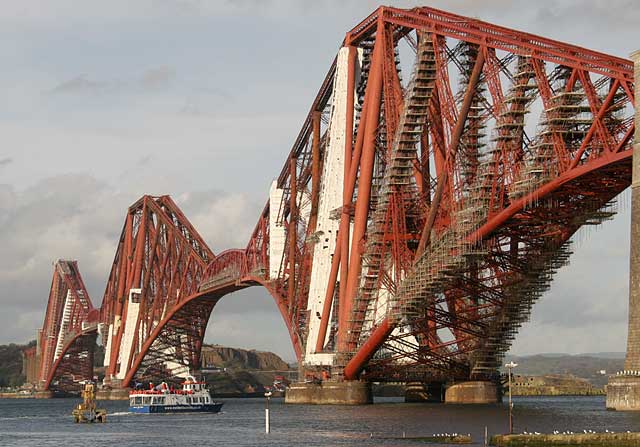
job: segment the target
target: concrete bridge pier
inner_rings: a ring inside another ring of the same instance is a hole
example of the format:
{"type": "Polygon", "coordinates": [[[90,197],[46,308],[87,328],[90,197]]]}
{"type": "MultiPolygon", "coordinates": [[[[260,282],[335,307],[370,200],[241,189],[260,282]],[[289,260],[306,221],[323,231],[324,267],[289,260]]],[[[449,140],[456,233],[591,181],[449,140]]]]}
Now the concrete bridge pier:
{"type": "Polygon", "coordinates": [[[360,405],[373,403],[371,384],[367,382],[357,381],[325,381],[317,383],[292,383],[287,389],[285,396],[285,403],[290,404],[342,405],[360,405]]]}
{"type": "Polygon", "coordinates": [[[33,396],[37,399],[50,399],[54,397],[54,393],[52,391],[48,390],[37,390],[33,396]]]}
{"type": "Polygon", "coordinates": [[[451,385],[445,390],[445,404],[494,404],[502,401],[501,390],[495,382],[487,381],[470,381],[468,382],[462,382],[451,385]]]}
{"type": "Polygon", "coordinates": [[[96,393],[96,400],[128,400],[129,396],[130,388],[105,388],[99,389],[96,393]]]}
{"type": "Polygon", "coordinates": [[[420,402],[431,403],[442,403],[444,400],[444,384],[441,382],[431,382],[427,383],[421,382],[408,382],[405,386],[405,402],[410,403],[420,402]]]}
{"type": "MultiPolygon", "coordinates": [[[[640,411],[640,108],[637,108],[635,119],[635,139],[633,153],[631,208],[630,266],[629,281],[629,319],[626,357],[624,370],[609,378],[606,403],[607,409],[623,411],[640,411]]],[[[640,50],[631,55],[635,65],[634,69],[636,97],[640,94],[640,50]]]]}

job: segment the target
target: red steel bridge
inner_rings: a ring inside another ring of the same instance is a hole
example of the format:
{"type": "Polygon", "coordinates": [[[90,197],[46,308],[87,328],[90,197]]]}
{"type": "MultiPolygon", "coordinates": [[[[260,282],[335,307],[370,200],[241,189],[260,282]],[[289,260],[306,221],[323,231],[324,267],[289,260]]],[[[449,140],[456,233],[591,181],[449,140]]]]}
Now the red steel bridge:
{"type": "Polygon", "coordinates": [[[633,65],[631,61],[427,7],[406,10],[381,6],[346,34],[276,180],[271,185],[268,199],[246,247],[214,254],[169,196],[144,196],[128,209],[100,308],[93,307],[75,262],[59,261],[56,265],[44,324],[39,336],[37,378],[40,389],[73,392],[80,380],[91,377],[96,337],[105,348],[106,383],[126,387],[136,381],[182,376],[199,368],[201,348],[208,320],[218,301],[229,293],[253,286],[264,286],[276,302],[303,371],[330,373],[333,380],[406,381],[494,379],[503,356],[537,299],[547,290],[556,271],[570,260],[572,236],[583,226],[601,224],[616,213],[615,198],[631,184],[634,101],[633,65]]]}

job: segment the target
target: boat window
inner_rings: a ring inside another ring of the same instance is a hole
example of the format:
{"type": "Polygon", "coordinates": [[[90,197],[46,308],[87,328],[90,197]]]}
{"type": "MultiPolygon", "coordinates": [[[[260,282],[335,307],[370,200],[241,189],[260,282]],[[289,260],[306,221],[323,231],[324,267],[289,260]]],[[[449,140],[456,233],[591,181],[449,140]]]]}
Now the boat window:
{"type": "Polygon", "coordinates": [[[186,400],[187,404],[191,404],[191,397],[187,397],[186,400]]]}
{"type": "Polygon", "coordinates": [[[144,396],[146,397],[143,398],[143,404],[145,405],[149,405],[151,400],[151,399],[152,398],[144,396]]]}
{"type": "Polygon", "coordinates": [[[165,402],[165,397],[163,396],[161,396],[156,398],[156,402],[159,404],[164,404],[165,402]]]}
{"type": "Polygon", "coordinates": [[[142,402],[142,398],[141,396],[137,396],[132,400],[134,400],[134,404],[136,405],[140,405],[142,402]]]}

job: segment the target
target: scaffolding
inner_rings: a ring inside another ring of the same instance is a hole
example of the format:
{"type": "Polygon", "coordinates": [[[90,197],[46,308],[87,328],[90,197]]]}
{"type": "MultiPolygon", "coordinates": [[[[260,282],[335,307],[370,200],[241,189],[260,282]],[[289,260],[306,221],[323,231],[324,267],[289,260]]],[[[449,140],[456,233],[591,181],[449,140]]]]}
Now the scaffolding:
{"type": "MultiPolygon", "coordinates": [[[[404,106],[379,186],[373,190],[371,201],[374,208],[367,233],[367,242],[363,259],[361,284],[355,300],[352,321],[353,330],[351,335],[354,346],[386,315],[384,307],[389,305],[380,295],[393,293],[388,284],[384,286],[381,279],[387,275],[402,276],[401,266],[395,265],[386,254],[384,235],[388,231],[391,209],[406,198],[416,196],[416,186],[414,174],[414,163],[418,157],[417,146],[424,129],[428,114],[429,104],[435,87],[436,75],[436,63],[434,49],[430,33],[421,33],[418,39],[415,62],[411,80],[405,91],[404,106]]],[[[404,206],[397,206],[399,224],[404,225],[404,206]]],[[[401,228],[399,233],[406,234],[406,228],[401,228]]]]}

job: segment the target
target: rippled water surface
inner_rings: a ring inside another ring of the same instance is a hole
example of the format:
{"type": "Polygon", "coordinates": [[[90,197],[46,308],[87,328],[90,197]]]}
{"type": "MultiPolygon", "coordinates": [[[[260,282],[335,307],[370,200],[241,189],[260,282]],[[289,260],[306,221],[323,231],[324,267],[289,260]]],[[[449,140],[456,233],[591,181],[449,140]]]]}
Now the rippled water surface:
{"type": "MultiPolygon", "coordinates": [[[[401,436],[403,431],[409,436],[429,436],[435,433],[450,432],[471,433],[476,445],[482,445],[485,425],[493,434],[505,432],[507,428],[507,404],[487,406],[459,406],[436,404],[405,404],[399,399],[378,399],[374,405],[356,407],[284,405],[283,400],[277,399],[271,401],[271,414],[272,434],[264,434],[264,399],[225,399],[222,413],[214,415],[140,415],[127,413],[127,402],[102,402],[100,406],[108,409],[108,424],[74,424],[69,413],[78,401],[71,399],[35,400],[0,399],[0,446],[102,446],[107,445],[130,446],[206,446],[213,445],[236,446],[356,446],[370,445],[405,446],[426,445],[415,441],[375,439],[381,436],[401,436]]],[[[580,432],[584,429],[624,431],[640,431],[640,414],[605,411],[604,397],[515,398],[515,431],[530,431],[549,432],[555,429],[580,432]]]]}

